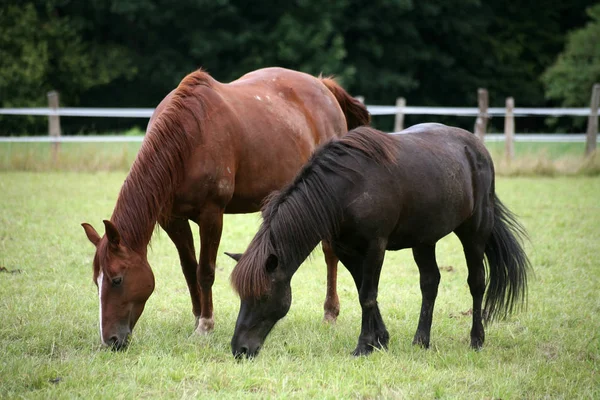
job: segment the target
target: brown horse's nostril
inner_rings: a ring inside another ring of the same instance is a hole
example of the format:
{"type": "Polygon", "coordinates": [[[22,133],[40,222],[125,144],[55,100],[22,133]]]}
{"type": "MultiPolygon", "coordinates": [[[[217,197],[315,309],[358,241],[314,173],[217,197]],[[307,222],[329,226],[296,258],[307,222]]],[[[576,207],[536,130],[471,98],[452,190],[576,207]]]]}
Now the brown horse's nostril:
{"type": "Polygon", "coordinates": [[[114,335],[108,339],[107,344],[111,349],[111,350],[116,351],[122,350],[126,348],[128,343],[128,336],[126,336],[122,339],[119,339],[118,336],[114,335]]]}

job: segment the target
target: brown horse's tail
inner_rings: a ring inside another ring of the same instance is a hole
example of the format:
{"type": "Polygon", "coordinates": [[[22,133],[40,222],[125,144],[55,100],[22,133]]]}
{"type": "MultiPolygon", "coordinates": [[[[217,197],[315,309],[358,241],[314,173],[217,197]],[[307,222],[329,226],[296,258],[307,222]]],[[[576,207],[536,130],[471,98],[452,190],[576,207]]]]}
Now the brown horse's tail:
{"type": "Polygon", "coordinates": [[[351,96],[331,77],[326,78],[322,77],[318,77],[321,81],[333,94],[337,100],[346,118],[348,131],[357,127],[370,124],[371,117],[365,106],[359,101],[351,96]]]}

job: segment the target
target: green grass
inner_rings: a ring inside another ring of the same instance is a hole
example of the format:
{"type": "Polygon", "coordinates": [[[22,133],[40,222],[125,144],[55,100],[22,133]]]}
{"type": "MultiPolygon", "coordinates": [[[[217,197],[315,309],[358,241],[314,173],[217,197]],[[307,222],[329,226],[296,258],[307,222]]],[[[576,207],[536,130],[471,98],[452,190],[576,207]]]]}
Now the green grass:
{"type": "Polygon", "coordinates": [[[132,345],[124,353],[109,352],[99,344],[97,294],[91,271],[93,249],[79,224],[85,220],[100,229],[102,219],[109,217],[126,172],[75,173],[71,172],[1,172],[0,177],[0,267],[21,273],[0,272],[0,398],[312,398],[468,398],[481,399],[600,398],[600,264],[598,260],[600,225],[600,177],[499,178],[496,186],[500,197],[517,215],[530,232],[531,242],[526,247],[535,271],[530,281],[528,310],[487,327],[485,348],[478,353],[469,349],[470,317],[462,314],[470,308],[471,300],[466,282],[466,267],[458,241],[453,235],[438,243],[438,265],[454,267],[451,272],[444,268],[434,317],[431,348],[427,351],[410,345],[421,305],[417,270],[408,250],[387,253],[380,286],[379,304],[391,336],[389,350],[360,358],[351,357],[360,329],[360,311],[354,286],[347,271],[341,266],[339,276],[341,312],[337,325],[331,326],[321,323],[325,286],[325,266],[318,250],[300,269],[292,281],[294,300],[288,316],[275,326],[257,360],[236,362],[228,348],[240,303],[227,281],[234,264],[221,251],[243,251],[260,223],[258,214],[226,216],[214,293],[216,331],[204,337],[191,336],[194,323],[190,301],[174,247],[163,232],[156,233],[148,256],[158,283],[134,332],[132,345]]]}
{"type": "Polygon", "coordinates": [[[501,142],[486,142],[486,146],[493,157],[497,174],[503,176],[535,176],[580,175],[595,176],[600,175],[600,159],[598,150],[589,157],[584,157],[585,143],[542,143],[516,142],[514,148],[514,159],[508,160],[505,154],[505,144],[501,142]]]}
{"type": "MultiPolygon", "coordinates": [[[[114,171],[127,171],[135,158],[140,146],[139,142],[131,143],[61,143],[56,157],[53,156],[51,143],[0,143],[0,171],[73,171],[77,172],[114,171]]],[[[486,144],[495,161],[497,174],[501,176],[557,176],[578,175],[595,176],[600,175],[600,157],[597,152],[591,157],[584,157],[584,143],[515,143],[515,159],[509,162],[504,155],[504,143],[488,142],[486,144]]],[[[127,133],[131,135],[138,135],[140,131],[134,130],[127,133]]]]}

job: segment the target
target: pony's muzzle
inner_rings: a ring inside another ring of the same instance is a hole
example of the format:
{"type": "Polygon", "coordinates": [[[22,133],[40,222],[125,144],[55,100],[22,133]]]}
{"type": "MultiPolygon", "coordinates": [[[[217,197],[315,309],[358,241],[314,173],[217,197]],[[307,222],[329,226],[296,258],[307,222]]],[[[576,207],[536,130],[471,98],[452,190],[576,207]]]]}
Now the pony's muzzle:
{"type": "Polygon", "coordinates": [[[238,349],[233,349],[232,347],[232,353],[235,359],[241,359],[248,354],[248,348],[244,346],[243,346],[238,349]]]}
{"type": "Polygon", "coordinates": [[[241,359],[245,357],[247,359],[251,359],[257,356],[260,349],[260,347],[255,348],[254,350],[250,350],[247,346],[242,346],[237,349],[232,348],[232,353],[235,359],[241,359]]]}
{"type": "Polygon", "coordinates": [[[235,359],[240,359],[244,358],[250,359],[256,357],[258,354],[261,346],[258,344],[252,345],[245,341],[240,341],[233,339],[231,345],[232,353],[235,359]]]}

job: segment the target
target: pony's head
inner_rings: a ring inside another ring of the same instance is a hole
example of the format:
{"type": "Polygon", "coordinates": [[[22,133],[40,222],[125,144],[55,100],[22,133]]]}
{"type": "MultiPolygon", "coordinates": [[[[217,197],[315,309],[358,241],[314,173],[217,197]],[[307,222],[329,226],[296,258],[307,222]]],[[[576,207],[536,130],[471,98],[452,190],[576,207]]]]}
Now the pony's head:
{"type": "Polygon", "coordinates": [[[128,342],[129,337],[144,308],[145,303],[152,293],[155,285],[153,273],[147,261],[146,255],[133,250],[124,244],[118,230],[112,222],[104,220],[105,234],[102,238],[90,224],[84,223],[82,225],[89,240],[95,245],[96,249],[93,265],[93,279],[98,288],[99,302],[100,334],[102,343],[116,350],[124,349],[128,342]]]}
{"type": "Polygon", "coordinates": [[[291,284],[291,274],[283,268],[277,255],[271,253],[256,257],[246,252],[245,256],[237,254],[227,254],[239,262],[232,276],[232,284],[240,296],[241,304],[231,344],[232,352],[235,358],[245,357],[251,358],[257,355],[267,336],[276,323],[287,314],[290,308],[292,299],[291,284]],[[247,266],[253,262],[252,270],[253,278],[241,271],[248,271],[247,266]]]}

